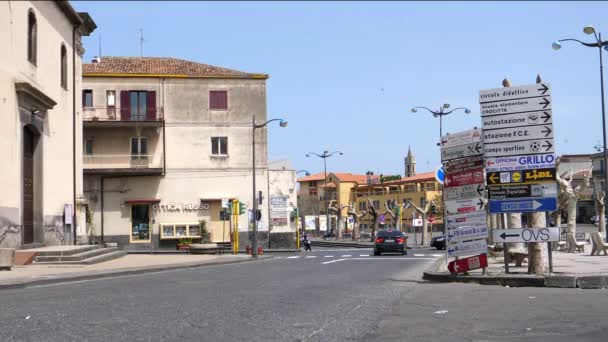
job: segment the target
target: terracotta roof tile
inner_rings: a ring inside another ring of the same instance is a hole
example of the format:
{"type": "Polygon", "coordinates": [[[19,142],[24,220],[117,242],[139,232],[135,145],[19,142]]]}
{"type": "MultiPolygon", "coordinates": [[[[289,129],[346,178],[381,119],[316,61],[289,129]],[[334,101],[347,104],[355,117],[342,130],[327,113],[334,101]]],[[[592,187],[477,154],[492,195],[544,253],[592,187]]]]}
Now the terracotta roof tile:
{"type": "Polygon", "coordinates": [[[324,173],[322,172],[318,172],[320,173],[313,174],[309,176],[304,177],[297,180],[297,182],[303,182],[316,181],[323,180],[324,178],[324,173]]]}
{"type": "Polygon", "coordinates": [[[268,78],[268,75],[264,74],[249,73],[200,63],[173,58],[163,57],[117,57],[103,56],[100,62],[83,64],[83,76],[88,76],[108,74],[132,75],[134,76],[142,74],[162,75],[179,77],[206,78],[268,78]]]}

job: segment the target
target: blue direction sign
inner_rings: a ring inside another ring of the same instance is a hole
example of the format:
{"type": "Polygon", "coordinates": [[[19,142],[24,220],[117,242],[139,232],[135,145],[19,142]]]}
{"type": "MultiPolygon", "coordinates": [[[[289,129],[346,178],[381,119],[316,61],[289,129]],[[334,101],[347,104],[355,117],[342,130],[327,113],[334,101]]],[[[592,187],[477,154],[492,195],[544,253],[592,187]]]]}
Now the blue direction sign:
{"type": "Polygon", "coordinates": [[[440,184],[444,184],[445,175],[445,171],[443,166],[441,166],[437,168],[435,172],[435,178],[440,184]]]}
{"type": "Polygon", "coordinates": [[[489,203],[490,213],[509,213],[530,212],[534,212],[555,211],[557,208],[557,199],[548,197],[541,197],[537,198],[526,198],[506,200],[490,200],[489,203]]]}

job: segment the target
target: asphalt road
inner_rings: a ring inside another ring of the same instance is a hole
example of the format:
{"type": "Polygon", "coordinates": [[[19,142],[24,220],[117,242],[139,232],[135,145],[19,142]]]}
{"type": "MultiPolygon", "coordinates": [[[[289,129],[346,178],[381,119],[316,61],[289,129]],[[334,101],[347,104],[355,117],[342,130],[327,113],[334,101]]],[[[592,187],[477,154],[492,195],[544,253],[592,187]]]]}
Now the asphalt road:
{"type": "Polygon", "coordinates": [[[551,340],[604,341],[608,331],[602,316],[608,312],[608,290],[511,289],[499,287],[456,284],[439,285],[419,283],[421,272],[442,254],[436,251],[410,250],[408,256],[369,256],[371,250],[352,249],[348,250],[316,249],[311,253],[299,255],[279,255],[274,259],[255,262],[52,285],[16,290],[0,291],[0,341],[392,341],[551,340]]]}

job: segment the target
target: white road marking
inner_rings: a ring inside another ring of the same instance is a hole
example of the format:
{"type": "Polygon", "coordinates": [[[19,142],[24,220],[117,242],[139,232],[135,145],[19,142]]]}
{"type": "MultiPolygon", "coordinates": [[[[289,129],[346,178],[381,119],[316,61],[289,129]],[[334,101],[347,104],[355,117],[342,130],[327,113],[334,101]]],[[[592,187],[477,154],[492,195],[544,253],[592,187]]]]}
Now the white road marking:
{"type": "Polygon", "coordinates": [[[371,255],[367,254],[360,254],[360,257],[368,257],[371,255]]]}
{"type": "Polygon", "coordinates": [[[432,256],[437,257],[442,257],[445,255],[439,254],[432,254],[432,256]]]}
{"type": "Polygon", "coordinates": [[[304,258],[315,258],[318,256],[307,256],[304,258]]]}
{"type": "Polygon", "coordinates": [[[296,259],[301,257],[299,256],[291,256],[286,258],[290,259],[296,259]]]}
{"type": "Polygon", "coordinates": [[[334,260],[333,260],[321,263],[324,264],[322,265],[333,263],[343,261],[348,259],[336,259],[334,260]]]}
{"type": "Polygon", "coordinates": [[[436,260],[436,258],[424,258],[420,257],[414,258],[397,258],[385,257],[387,258],[379,257],[368,258],[352,258],[347,260],[397,260],[408,261],[427,260],[436,260]]]}
{"type": "Polygon", "coordinates": [[[350,257],[353,255],[343,255],[340,257],[344,258],[346,257],[350,257]]]}
{"type": "Polygon", "coordinates": [[[335,256],[331,255],[326,255],[323,257],[327,258],[331,258],[335,256]]]}
{"type": "Polygon", "coordinates": [[[413,256],[418,257],[422,257],[426,255],[422,254],[413,254],[413,256]]]}

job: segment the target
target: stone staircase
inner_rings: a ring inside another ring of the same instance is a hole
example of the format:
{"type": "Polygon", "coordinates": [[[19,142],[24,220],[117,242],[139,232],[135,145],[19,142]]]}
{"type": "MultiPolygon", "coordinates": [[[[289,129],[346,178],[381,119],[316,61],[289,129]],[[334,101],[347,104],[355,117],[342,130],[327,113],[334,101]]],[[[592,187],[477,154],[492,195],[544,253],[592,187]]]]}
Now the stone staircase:
{"type": "Polygon", "coordinates": [[[38,250],[34,259],[33,264],[39,264],[43,265],[50,264],[79,264],[84,265],[100,263],[122,257],[128,253],[126,252],[114,247],[115,248],[104,248],[103,245],[88,245],[86,246],[70,246],[73,248],[65,249],[60,249],[38,250]]]}

